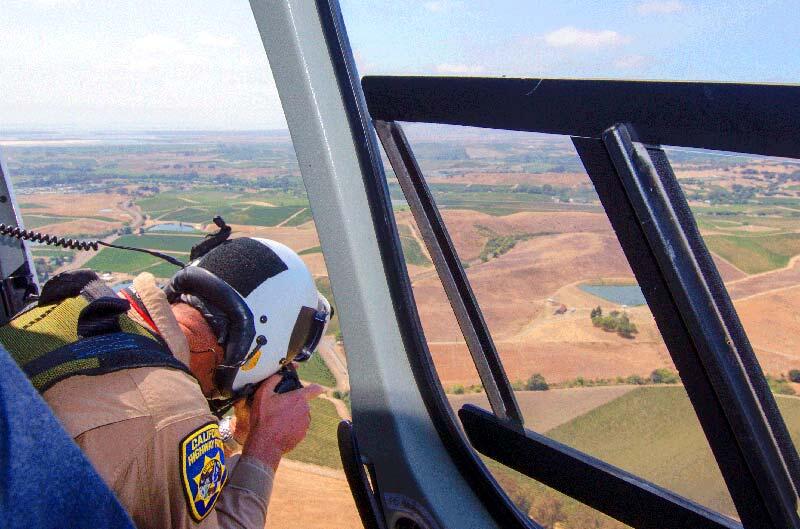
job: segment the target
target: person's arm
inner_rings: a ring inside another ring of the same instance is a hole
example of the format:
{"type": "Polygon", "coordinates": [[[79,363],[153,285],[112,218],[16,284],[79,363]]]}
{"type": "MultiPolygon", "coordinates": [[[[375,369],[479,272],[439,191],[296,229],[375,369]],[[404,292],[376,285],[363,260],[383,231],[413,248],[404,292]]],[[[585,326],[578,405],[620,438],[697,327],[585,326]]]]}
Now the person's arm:
{"type": "Polygon", "coordinates": [[[283,455],[293,449],[305,436],[310,423],[310,409],[307,401],[323,393],[321,386],[313,385],[283,394],[274,393],[275,387],[281,379],[276,374],[264,381],[256,392],[251,407],[240,401],[237,405],[236,439],[244,445],[241,457],[233,456],[229,465],[234,465],[231,475],[216,506],[217,521],[221,529],[246,529],[252,527],[263,528],[275,473],[283,455]]]}
{"type": "Polygon", "coordinates": [[[236,454],[229,459],[228,466],[232,469],[230,477],[215,508],[219,527],[227,529],[257,527],[261,528],[265,525],[267,509],[274,479],[274,471],[255,458],[236,454]]]}

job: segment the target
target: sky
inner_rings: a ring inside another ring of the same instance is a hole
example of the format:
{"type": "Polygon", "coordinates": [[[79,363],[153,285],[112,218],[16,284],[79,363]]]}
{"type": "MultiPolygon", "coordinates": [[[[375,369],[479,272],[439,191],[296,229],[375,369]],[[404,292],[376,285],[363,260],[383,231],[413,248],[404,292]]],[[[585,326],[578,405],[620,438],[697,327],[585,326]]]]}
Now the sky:
{"type": "MultiPolygon", "coordinates": [[[[795,83],[800,82],[800,33],[797,28],[796,0],[733,1],[701,0],[339,0],[360,74],[403,74],[699,80],[795,83]]],[[[247,0],[105,0],[0,0],[0,132],[21,128],[85,130],[114,129],[283,129],[286,125],[268,62],[247,0]]]]}

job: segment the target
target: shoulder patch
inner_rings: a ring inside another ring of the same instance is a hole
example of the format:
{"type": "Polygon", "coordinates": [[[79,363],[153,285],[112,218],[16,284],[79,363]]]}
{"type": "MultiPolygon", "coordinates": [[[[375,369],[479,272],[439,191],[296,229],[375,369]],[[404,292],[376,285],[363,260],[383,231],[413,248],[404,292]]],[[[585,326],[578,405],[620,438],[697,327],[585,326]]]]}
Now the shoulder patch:
{"type": "Polygon", "coordinates": [[[195,521],[201,521],[210,513],[219,497],[228,476],[223,448],[223,442],[221,438],[218,425],[214,423],[210,423],[194,431],[184,438],[180,446],[180,464],[183,482],[183,486],[190,513],[195,521]]]}

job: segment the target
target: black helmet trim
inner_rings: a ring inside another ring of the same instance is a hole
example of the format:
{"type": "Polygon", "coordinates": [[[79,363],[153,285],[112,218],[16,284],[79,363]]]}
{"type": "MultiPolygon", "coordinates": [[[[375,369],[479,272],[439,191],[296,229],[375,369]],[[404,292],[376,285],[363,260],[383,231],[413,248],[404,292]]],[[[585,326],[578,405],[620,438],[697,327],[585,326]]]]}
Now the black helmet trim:
{"type": "Polygon", "coordinates": [[[230,396],[233,383],[241,365],[248,359],[249,348],[255,336],[255,330],[252,313],[240,294],[222,279],[205,269],[197,266],[191,266],[181,270],[174,275],[164,290],[168,300],[175,303],[182,294],[188,294],[212,302],[216,308],[225,314],[229,323],[227,344],[225,348],[223,361],[217,366],[214,375],[215,386],[223,397],[230,396]]]}
{"type": "Polygon", "coordinates": [[[289,342],[286,357],[288,361],[298,361],[300,362],[308,360],[318,345],[322,337],[328,322],[329,315],[325,312],[307,307],[302,307],[298,314],[289,342]]]}
{"type": "Polygon", "coordinates": [[[267,280],[287,270],[287,266],[284,262],[271,248],[255,239],[248,237],[241,237],[224,242],[225,251],[213,251],[204,256],[197,262],[197,266],[207,270],[224,281],[238,292],[242,298],[246,298],[257,288],[267,280]]]}

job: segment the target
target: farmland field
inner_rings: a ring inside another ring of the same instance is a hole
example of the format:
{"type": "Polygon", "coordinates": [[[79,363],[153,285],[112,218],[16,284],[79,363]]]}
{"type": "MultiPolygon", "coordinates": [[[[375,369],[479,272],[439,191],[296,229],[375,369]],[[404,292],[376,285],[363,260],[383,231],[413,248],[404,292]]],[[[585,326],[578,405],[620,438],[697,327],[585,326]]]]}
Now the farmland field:
{"type": "Polygon", "coordinates": [[[705,240],[711,250],[727,260],[745,272],[752,274],[760,273],[784,267],[788,264],[790,258],[800,253],[800,233],[785,233],[776,235],[769,234],[759,235],[706,235],[705,240]]]}
{"type": "MultiPolygon", "coordinates": [[[[694,411],[682,387],[648,387],[637,389],[624,395],[548,432],[549,437],[634,473],[716,510],[735,516],[735,510],[694,411]]],[[[800,405],[800,399],[787,404],[793,408],[800,405]]]]}
{"type": "Polygon", "coordinates": [[[140,271],[150,266],[163,262],[161,259],[147,254],[135,252],[131,252],[115,249],[105,248],[101,250],[86,263],[86,267],[102,272],[122,272],[132,274],[140,271]]]}
{"type": "Polygon", "coordinates": [[[321,246],[316,246],[314,247],[305,249],[299,252],[299,255],[306,255],[318,253],[322,253],[321,246]]]}
{"type": "Polygon", "coordinates": [[[322,358],[319,354],[313,354],[309,360],[305,362],[299,363],[298,372],[301,380],[322,385],[331,388],[336,386],[336,380],[322,358]]]}
{"type": "Polygon", "coordinates": [[[423,250],[418,240],[413,235],[411,229],[408,225],[400,224],[398,228],[404,256],[406,263],[413,265],[425,267],[432,265],[430,260],[423,250]]]}
{"type": "Polygon", "coordinates": [[[175,252],[188,253],[192,246],[193,246],[203,239],[197,236],[177,235],[126,235],[117,239],[114,244],[170,252],[175,252]]]}
{"type": "Polygon", "coordinates": [[[313,219],[312,214],[310,208],[306,207],[292,217],[288,219],[285,223],[286,226],[298,226],[307,223],[313,219]]]}
{"type": "MultiPolygon", "coordinates": [[[[682,387],[645,387],[628,392],[546,432],[547,436],[640,476],[729,516],[736,517],[736,512],[694,412],[682,387]]],[[[534,516],[541,513],[536,507],[558,503],[566,527],[584,527],[588,524],[611,528],[624,526],[535,481],[492,461],[487,461],[488,466],[515,502],[534,516]]],[[[796,443],[800,439],[800,398],[777,396],[778,405],[790,427],[790,432],[796,443]]]]}
{"type": "Polygon", "coordinates": [[[317,398],[310,401],[312,419],[310,429],[306,437],[287,457],[294,460],[337,469],[342,469],[341,461],[336,440],[336,432],[340,419],[334,406],[331,402],[321,398],[317,398]]]}
{"type": "MultiPolygon", "coordinates": [[[[156,278],[167,279],[173,276],[179,269],[179,267],[164,261],[161,260],[156,264],[142,270],[153,274],[156,278]]],[[[184,261],[188,261],[188,255],[184,257],[184,261]]]]}

